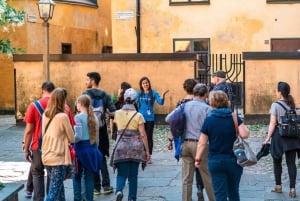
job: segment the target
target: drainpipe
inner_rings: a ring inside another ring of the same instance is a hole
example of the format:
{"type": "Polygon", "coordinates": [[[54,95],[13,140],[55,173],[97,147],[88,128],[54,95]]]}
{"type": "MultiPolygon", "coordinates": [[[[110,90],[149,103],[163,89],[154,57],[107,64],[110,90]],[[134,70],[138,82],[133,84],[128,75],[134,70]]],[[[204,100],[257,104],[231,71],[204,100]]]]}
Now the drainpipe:
{"type": "Polygon", "coordinates": [[[137,41],[137,53],[141,53],[140,40],[140,0],[136,0],[136,28],[135,26],[137,41]]]}

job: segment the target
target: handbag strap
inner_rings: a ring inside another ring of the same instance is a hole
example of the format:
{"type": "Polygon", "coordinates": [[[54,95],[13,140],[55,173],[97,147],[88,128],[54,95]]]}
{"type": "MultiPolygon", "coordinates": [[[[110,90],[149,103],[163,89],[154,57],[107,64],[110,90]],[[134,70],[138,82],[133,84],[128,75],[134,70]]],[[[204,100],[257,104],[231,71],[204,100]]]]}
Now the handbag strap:
{"type": "Polygon", "coordinates": [[[237,119],[237,115],[234,113],[232,113],[232,117],[235,125],[236,135],[239,136],[238,123],[237,119]]]}
{"type": "Polygon", "coordinates": [[[115,151],[115,149],[117,146],[119,142],[126,130],[128,126],[133,118],[137,113],[136,111],[129,120],[127,124],[123,130],[118,140],[115,145],[115,147],[113,151],[113,155],[115,151]]]}

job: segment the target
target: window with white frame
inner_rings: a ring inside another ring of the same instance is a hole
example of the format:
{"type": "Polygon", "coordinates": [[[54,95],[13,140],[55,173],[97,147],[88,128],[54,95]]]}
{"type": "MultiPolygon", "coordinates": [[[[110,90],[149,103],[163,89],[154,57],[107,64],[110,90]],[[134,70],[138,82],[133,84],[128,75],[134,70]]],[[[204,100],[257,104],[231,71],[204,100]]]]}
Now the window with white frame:
{"type": "Polygon", "coordinates": [[[173,39],[173,52],[192,52],[203,53],[207,53],[207,55],[210,51],[210,40],[207,38],[194,38],[190,39],[173,39]]]}
{"type": "Polygon", "coordinates": [[[192,4],[196,4],[194,5],[201,4],[208,4],[211,2],[208,0],[169,0],[169,4],[172,5],[179,5],[192,4]]]}

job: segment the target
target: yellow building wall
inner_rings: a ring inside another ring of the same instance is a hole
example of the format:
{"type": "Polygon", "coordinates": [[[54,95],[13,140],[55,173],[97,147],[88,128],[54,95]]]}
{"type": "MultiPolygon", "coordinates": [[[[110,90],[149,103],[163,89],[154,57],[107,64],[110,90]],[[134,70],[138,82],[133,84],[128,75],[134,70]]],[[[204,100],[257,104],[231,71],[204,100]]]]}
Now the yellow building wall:
{"type": "MultiPolygon", "coordinates": [[[[173,38],[210,38],[211,50],[212,53],[238,53],[248,51],[270,51],[270,38],[296,38],[300,36],[300,4],[267,4],[265,0],[250,0],[210,1],[210,5],[193,5],[169,6],[169,0],[155,0],[141,1],[141,53],[168,53],[173,52],[173,38]]],[[[135,32],[136,22],[136,0],[114,0],[112,3],[112,27],[113,49],[113,53],[136,53],[136,36],[135,32]],[[135,17],[127,19],[117,19],[115,14],[126,11],[133,11],[135,17]]]]}
{"type": "MultiPolygon", "coordinates": [[[[177,102],[185,96],[185,93],[182,86],[185,79],[189,78],[193,78],[194,72],[194,61],[109,61],[100,61],[78,62],[73,62],[51,62],[50,75],[51,73],[51,79],[57,87],[63,87],[67,89],[68,93],[68,102],[72,109],[73,108],[77,96],[79,96],[86,89],[85,82],[87,72],[96,71],[101,74],[101,81],[99,87],[108,92],[111,96],[117,93],[120,83],[124,81],[129,82],[137,91],[139,88],[139,81],[141,77],[146,76],[150,79],[152,88],[156,90],[161,94],[167,90],[171,91],[166,95],[165,104],[162,106],[155,104],[155,109],[157,114],[166,114],[175,108],[177,102]]],[[[41,96],[41,85],[43,81],[41,75],[43,63],[41,62],[14,62],[14,66],[16,70],[17,86],[17,106],[16,110],[18,118],[22,118],[26,111],[28,104],[41,96]]]]}
{"type": "MultiPolygon", "coordinates": [[[[111,46],[111,22],[110,18],[111,14],[110,6],[111,0],[98,0],[98,8],[94,8],[90,7],[71,4],[56,3],[55,6],[53,17],[49,22],[49,50],[50,54],[61,54],[61,43],[68,43],[72,44],[72,54],[100,54],[103,46],[111,46]]],[[[24,26],[12,28],[9,33],[0,31],[0,38],[5,40],[10,39],[12,47],[22,47],[27,52],[24,54],[43,54],[45,45],[45,27],[43,26],[43,22],[39,17],[38,8],[37,4],[39,0],[7,0],[6,3],[19,10],[24,10],[26,13],[24,26]],[[30,22],[28,17],[36,18],[36,22],[30,22]]],[[[0,91],[4,91],[7,93],[0,93],[0,110],[14,110],[14,79],[12,58],[0,55],[0,80],[8,80],[5,85],[3,84],[0,85],[0,91]]],[[[29,73],[24,72],[24,77],[29,76],[29,73]]],[[[26,71],[27,67],[23,66],[24,70],[26,71]]]]}
{"type": "Polygon", "coordinates": [[[0,89],[1,93],[0,97],[0,111],[13,111],[15,106],[14,103],[14,70],[12,61],[12,57],[10,57],[6,55],[1,55],[0,53],[0,68],[1,72],[0,77],[0,89]],[[4,76],[6,75],[11,75],[9,76],[4,76]]]}
{"type": "Polygon", "coordinates": [[[245,77],[245,114],[251,115],[254,114],[269,114],[269,110],[272,103],[277,100],[276,93],[278,81],[283,81],[289,83],[291,90],[291,95],[295,98],[296,107],[300,108],[300,64],[299,60],[246,60],[245,77]]]}

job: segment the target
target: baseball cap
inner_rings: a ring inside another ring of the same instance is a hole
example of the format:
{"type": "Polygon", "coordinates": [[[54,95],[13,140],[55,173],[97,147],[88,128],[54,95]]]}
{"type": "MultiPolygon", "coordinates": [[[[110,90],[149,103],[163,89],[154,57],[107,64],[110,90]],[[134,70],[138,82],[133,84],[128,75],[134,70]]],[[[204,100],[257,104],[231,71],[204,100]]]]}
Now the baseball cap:
{"type": "Polygon", "coordinates": [[[136,99],[137,92],[132,88],[130,88],[126,90],[124,94],[124,100],[130,99],[132,101],[136,99]]]}
{"type": "Polygon", "coordinates": [[[219,70],[215,72],[214,71],[212,75],[213,77],[226,78],[226,72],[223,71],[223,70],[219,70]]]}

